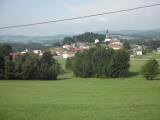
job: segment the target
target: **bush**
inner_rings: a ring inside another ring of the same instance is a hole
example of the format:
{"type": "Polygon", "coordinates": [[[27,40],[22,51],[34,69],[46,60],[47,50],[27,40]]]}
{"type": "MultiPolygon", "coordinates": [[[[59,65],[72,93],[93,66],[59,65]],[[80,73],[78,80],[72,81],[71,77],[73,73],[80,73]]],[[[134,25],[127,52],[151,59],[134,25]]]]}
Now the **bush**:
{"type": "Polygon", "coordinates": [[[92,48],[92,49],[82,52],[84,53],[79,53],[76,55],[73,67],[73,72],[74,72],[76,76],[81,77],[123,77],[128,75],[129,65],[129,53],[124,50],[119,50],[115,51],[112,49],[107,49],[107,50],[104,48],[99,46],[95,48],[92,48]]]}
{"type": "Polygon", "coordinates": [[[45,80],[53,80],[57,79],[57,77],[61,72],[62,70],[60,65],[56,60],[52,58],[52,56],[50,52],[45,52],[42,57],[40,57],[37,55],[33,53],[29,53],[19,57],[15,62],[15,75],[16,79],[25,79],[34,80],[38,79],[45,80]]]}
{"type": "Polygon", "coordinates": [[[129,66],[129,64],[130,56],[128,52],[124,50],[117,50],[119,51],[115,51],[110,63],[109,68],[109,76],[112,77],[126,77],[128,74],[130,64],[129,66]]]}
{"type": "Polygon", "coordinates": [[[93,73],[95,77],[103,77],[108,76],[108,72],[110,71],[108,71],[109,67],[109,64],[114,52],[112,49],[105,50],[107,49],[102,47],[97,47],[97,48],[94,52],[93,50],[91,62],[92,64],[93,73]]]}
{"type": "Polygon", "coordinates": [[[144,76],[147,80],[152,80],[158,75],[159,71],[159,65],[157,60],[153,59],[149,60],[142,68],[142,72],[144,76]]]}
{"type": "Polygon", "coordinates": [[[75,75],[79,77],[91,77],[92,75],[92,71],[93,73],[92,69],[91,60],[90,52],[91,51],[87,50],[82,53],[80,53],[76,54],[76,56],[74,65],[73,70],[75,75]]]}
{"type": "Polygon", "coordinates": [[[73,58],[68,58],[66,62],[66,70],[70,70],[68,71],[73,70],[75,60],[74,56],[73,58]]]}

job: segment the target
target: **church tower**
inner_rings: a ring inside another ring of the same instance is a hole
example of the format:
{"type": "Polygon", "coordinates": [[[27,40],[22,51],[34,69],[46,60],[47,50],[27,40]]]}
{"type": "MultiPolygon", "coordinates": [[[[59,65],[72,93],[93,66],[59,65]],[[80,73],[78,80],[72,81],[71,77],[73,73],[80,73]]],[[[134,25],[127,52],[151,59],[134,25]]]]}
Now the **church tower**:
{"type": "Polygon", "coordinates": [[[106,39],[109,38],[109,32],[107,28],[106,33],[106,39]]]}
{"type": "Polygon", "coordinates": [[[108,29],[106,31],[106,37],[104,41],[105,43],[109,43],[111,41],[110,36],[108,29]]]}

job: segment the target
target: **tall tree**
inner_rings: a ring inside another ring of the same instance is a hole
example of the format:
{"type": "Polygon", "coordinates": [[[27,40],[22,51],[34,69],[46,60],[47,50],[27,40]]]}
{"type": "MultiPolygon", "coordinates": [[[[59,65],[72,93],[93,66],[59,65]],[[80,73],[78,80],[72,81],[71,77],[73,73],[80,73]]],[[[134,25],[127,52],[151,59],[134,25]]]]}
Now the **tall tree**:
{"type": "Polygon", "coordinates": [[[10,54],[12,51],[12,47],[10,45],[6,44],[2,44],[0,47],[0,79],[4,79],[5,75],[4,76],[5,72],[5,56],[10,56],[10,54]]]}
{"type": "Polygon", "coordinates": [[[124,77],[128,75],[129,66],[130,66],[129,64],[130,56],[128,52],[122,49],[120,50],[115,51],[113,56],[110,62],[109,72],[109,76],[112,77],[124,77]]]}
{"type": "Polygon", "coordinates": [[[48,80],[57,79],[57,76],[61,73],[62,69],[59,63],[54,59],[53,58],[53,57],[50,52],[44,52],[44,53],[40,61],[40,66],[39,73],[40,79],[46,79],[48,80]]]}
{"type": "Polygon", "coordinates": [[[130,45],[131,44],[127,41],[125,41],[123,45],[124,48],[128,50],[131,48],[130,45]]]}
{"type": "Polygon", "coordinates": [[[93,52],[91,62],[92,60],[92,68],[94,72],[94,75],[97,77],[103,77],[107,76],[108,72],[108,69],[110,61],[113,55],[114,51],[111,49],[106,50],[106,49],[102,47],[99,47],[93,52]]]}
{"type": "Polygon", "coordinates": [[[14,75],[14,62],[12,60],[11,56],[6,56],[5,59],[5,79],[14,79],[15,78],[14,75]]]}

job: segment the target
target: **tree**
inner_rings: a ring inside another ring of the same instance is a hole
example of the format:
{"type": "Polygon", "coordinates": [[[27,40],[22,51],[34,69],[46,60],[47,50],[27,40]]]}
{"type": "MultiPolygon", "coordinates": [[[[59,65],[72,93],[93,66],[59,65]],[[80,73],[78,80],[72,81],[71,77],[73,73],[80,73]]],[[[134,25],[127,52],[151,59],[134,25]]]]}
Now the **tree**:
{"type": "Polygon", "coordinates": [[[45,53],[44,51],[42,58],[41,59],[41,63],[44,63],[48,65],[51,65],[55,63],[55,59],[53,59],[53,57],[51,53],[52,52],[47,51],[45,53]]]}
{"type": "Polygon", "coordinates": [[[144,76],[147,80],[152,80],[158,75],[159,71],[159,65],[157,60],[153,59],[152,59],[148,61],[147,62],[142,68],[142,72],[144,76]]]}
{"type": "Polygon", "coordinates": [[[62,71],[60,64],[55,60],[53,58],[50,52],[44,52],[43,56],[41,57],[31,52],[19,57],[16,61],[15,64],[15,75],[17,79],[25,79],[34,80],[38,79],[45,80],[53,80],[57,79],[57,77],[62,71]]]}
{"type": "Polygon", "coordinates": [[[75,61],[75,58],[68,58],[66,62],[66,69],[69,70],[73,70],[75,61]]]}
{"type": "Polygon", "coordinates": [[[44,79],[48,80],[52,80],[57,79],[57,77],[61,72],[62,74],[62,69],[59,63],[54,59],[53,58],[51,53],[49,52],[44,52],[44,53],[40,61],[39,76],[39,78],[44,80],[44,79]]]}
{"type": "Polygon", "coordinates": [[[97,48],[92,54],[92,60],[91,58],[92,67],[94,74],[94,76],[99,77],[103,77],[107,76],[108,72],[108,69],[110,61],[114,52],[113,49],[110,49],[106,50],[105,48],[101,47],[97,47],[97,48]]]}
{"type": "Polygon", "coordinates": [[[4,73],[5,75],[5,58],[6,56],[10,56],[10,54],[12,51],[12,47],[11,46],[7,44],[4,44],[0,46],[0,79],[4,79],[5,77],[4,73]]]}
{"type": "Polygon", "coordinates": [[[91,43],[95,41],[95,39],[100,39],[98,40],[103,41],[105,39],[105,35],[101,34],[98,34],[90,32],[86,32],[83,34],[78,35],[71,37],[65,37],[63,41],[63,44],[69,44],[77,42],[86,42],[84,43],[88,42],[91,43]]]}
{"type": "Polygon", "coordinates": [[[75,59],[74,67],[73,70],[74,74],[78,77],[91,77],[92,75],[93,70],[92,72],[93,68],[92,70],[91,57],[91,55],[89,50],[87,50],[82,53],[77,53],[75,59]]]}
{"type": "Polygon", "coordinates": [[[78,53],[75,58],[75,62],[74,65],[73,70],[76,76],[81,77],[123,77],[128,75],[129,66],[129,62],[130,58],[129,53],[125,50],[119,50],[115,51],[112,49],[108,49],[106,50],[105,48],[98,46],[100,47],[93,48],[89,50],[87,50],[81,53],[78,53]]]}
{"type": "Polygon", "coordinates": [[[128,52],[122,49],[120,50],[115,51],[113,56],[110,62],[109,72],[109,76],[114,78],[117,77],[124,77],[128,75],[129,67],[129,63],[130,57],[128,52]]]}
{"type": "Polygon", "coordinates": [[[31,52],[29,53],[28,53],[19,57],[15,60],[15,78],[18,79],[27,79],[32,80],[30,79],[34,80],[32,79],[38,79],[39,75],[38,72],[40,57],[37,55],[31,52]]]}
{"type": "Polygon", "coordinates": [[[65,37],[63,41],[63,44],[70,44],[75,42],[73,38],[71,37],[65,37]]]}
{"type": "Polygon", "coordinates": [[[2,50],[0,48],[0,79],[3,79],[4,77],[4,57],[2,53],[2,50]]]}
{"type": "Polygon", "coordinates": [[[39,73],[38,72],[39,68],[38,70],[40,64],[39,63],[39,56],[33,53],[29,53],[27,57],[26,57],[24,62],[23,63],[21,67],[22,73],[22,79],[26,79],[31,80],[40,78],[39,77],[39,73]]]}
{"type": "Polygon", "coordinates": [[[128,50],[131,48],[130,45],[131,44],[127,41],[125,41],[123,45],[124,48],[128,50]]]}
{"type": "Polygon", "coordinates": [[[11,56],[6,56],[5,59],[5,79],[9,80],[10,79],[14,79],[14,62],[12,60],[11,56]]]}
{"type": "Polygon", "coordinates": [[[40,71],[39,77],[40,75],[40,79],[45,80],[56,80],[58,76],[61,72],[61,68],[59,64],[57,63],[50,66],[46,64],[43,64],[42,62],[40,70],[39,73],[40,71]]]}

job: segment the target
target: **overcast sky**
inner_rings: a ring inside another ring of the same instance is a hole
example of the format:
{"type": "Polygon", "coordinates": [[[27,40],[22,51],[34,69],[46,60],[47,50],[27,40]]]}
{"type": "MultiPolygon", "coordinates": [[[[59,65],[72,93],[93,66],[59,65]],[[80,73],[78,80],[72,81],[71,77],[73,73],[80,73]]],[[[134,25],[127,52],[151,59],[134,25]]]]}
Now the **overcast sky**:
{"type": "MultiPolygon", "coordinates": [[[[156,3],[160,2],[160,0],[0,0],[0,27],[31,23],[60,19],[80,16],[99,13],[106,12],[135,7],[156,3]]],[[[80,33],[88,31],[96,31],[108,29],[115,30],[129,29],[136,30],[141,30],[160,29],[160,6],[156,7],[148,8],[134,11],[102,16],[89,18],[87,19],[70,21],[68,22],[64,22],[54,23],[42,25],[19,28],[0,30],[0,36],[5,34],[10,35],[34,35],[32,36],[43,35],[65,34],[74,33],[80,33]]]]}

